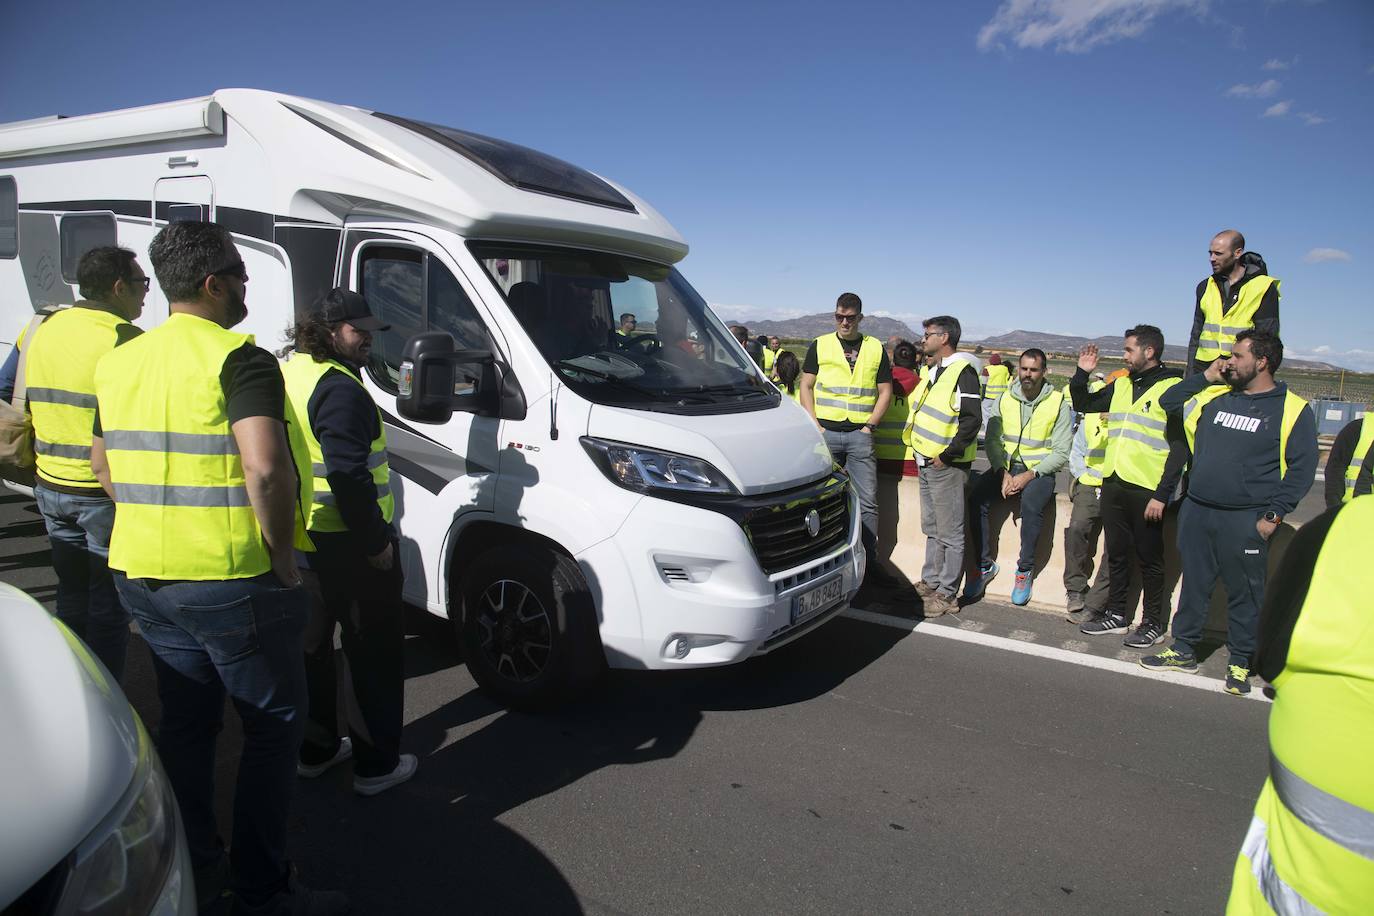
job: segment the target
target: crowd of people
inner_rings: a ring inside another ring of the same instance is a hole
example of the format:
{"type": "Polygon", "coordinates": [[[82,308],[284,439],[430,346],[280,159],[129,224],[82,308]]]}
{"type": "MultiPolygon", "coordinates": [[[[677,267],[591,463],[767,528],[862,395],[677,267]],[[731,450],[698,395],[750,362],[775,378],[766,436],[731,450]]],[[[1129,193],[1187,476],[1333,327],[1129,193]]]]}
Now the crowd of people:
{"type": "MultiPolygon", "coordinates": [[[[291,327],[285,363],[233,328],[246,317],[247,270],[230,233],[214,223],[180,222],[160,230],[148,250],[171,317],[145,334],[135,324],[151,281],[131,250],[93,248],[78,263],[80,302],[29,323],[0,375],[0,394],[31,413],[36,457],[34,492],[52,542],[58,614],[117,678],[122,677],[132,615],[152,652],[162,710],[157,744],[181,810],[202,908],[228,896],[237,914],[343,913],[345,895],[301,887],[286,857],[286,828],[294,779],[317,777],[351,758],[355,793],[374,796],[413,777],[418,759],[399,751],[403,713],[401,575],[384,423],[361,378],[375,332],[387,329],[357,292],[332,289],[291,327]],[[229,856],[214,814],[215,745],[227,696],[243,722],[229,856]],[[336,697],[335,629],[348,659],[350,702],[336,697]],[[340,706],[347,706],[348,735],[339,734],[340,706]]],[[[956,613],[999,575],[988,519],[995,503],[1019,500],[1022,522],[1012,602],[1031,601],[1040,533],[1062,471],[1071,475],[1064,581],[1070,617],[1087,636],[1124,635],[1124,645],[1147,651],[1163,643],[1170,619],[1164,578],[1165,516],[1175,505],[1183,585],[1170,647],[1139,661],[1154,670],[1194,671],[1212,590],[1220,579],[1228,595],[1228,693],[1244,695],[1255,667],[1275,685],[1296,684],[1274,746],[1330,743],[1330,733],[1310,734],[1308,690],[1326,711],[1374,699],[1328,696],[1313,673],[1330,669],[1369,684],[1366,660],[1325,650],[1353,626],[1354,598],[1320,571],[1352,560],[1353,539],[1374,535],[1374,500],[1306,526],[1293,547],[1294,579],[1262,622],[1269,540],[1313,483],[1319,452],[1312,409],[1275,377],[1282,363],[1278,282],[1230,230],[1211,242],[1212,273],[1197,288],[1188,374],[1163,364],[1164,334],[1142,323],[1123,333],[1123,368],[1106,376],[1096,346],[1084,346],[1066,390],[1048,383],[1048,354],[1028,347],[1011,366],[961,350],[961,322],[948,314],[926,319],[920,342],[866,336],[860,296],[844,292],[834,306],[835,332],[812,340],[802,357],[736,326],[735,337],[778,388],[810,414],[857,496],[864,544],[872,553],[879,539],[878,474],[917,476],[926,555],[914,593],[926,618],[956,613]],[[1139,570],[1144,614],[1134,621],[1132,569],[1139,570]],[[1105,533],[1107,563],[1093,574],[1097,540],[1105,533]],[[989,468],[973,473],[981,435],[989,468]],[[1334,623],[1312,607],[1337,607],[1334,623]]],[[[1325,830],[1303,816],[1293,772],[1349,801],[1340,766],[1294,754],[1266,787],[1236,873],[1236,896],[1297,893],[1270,838],[1325,830]]],[[[1328,465],[1327,500],[1338,507],[1369,491],[1374,429],[1367,415],[1340,434],[1328,465]]],[[[616,332],[635,338],[637,317],[626,312],[616,332]]]]}

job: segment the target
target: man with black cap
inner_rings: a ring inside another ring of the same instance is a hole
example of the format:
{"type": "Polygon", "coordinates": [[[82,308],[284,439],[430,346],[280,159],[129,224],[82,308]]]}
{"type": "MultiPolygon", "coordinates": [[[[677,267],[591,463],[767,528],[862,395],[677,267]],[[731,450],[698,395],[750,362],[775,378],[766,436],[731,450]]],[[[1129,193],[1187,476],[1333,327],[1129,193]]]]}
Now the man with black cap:
{"type": "Polygon", "coordinates": [[[354,756],[354,792],[372,796],[409,779],[416,771],[417,757],[399,752],[403,715],[403,641],[402,577],[392,523],[394,507],[381,413],[362,383],[360,373],[370,357],[373,333],[390,327],[373,315],[364,297],[341,287],[326,293],[288,333],[294,351],[283,367],[287,396],[303,424],[314,476],[314,497],[306,524],[316,552],[300,557],[316,600],[304,635],[309,715],[297,773],[309,779],[354,756]],[[349,737],[339,737],[333,643],[336,624],[340,626],[353,691],[348,708],[349,737]]]}

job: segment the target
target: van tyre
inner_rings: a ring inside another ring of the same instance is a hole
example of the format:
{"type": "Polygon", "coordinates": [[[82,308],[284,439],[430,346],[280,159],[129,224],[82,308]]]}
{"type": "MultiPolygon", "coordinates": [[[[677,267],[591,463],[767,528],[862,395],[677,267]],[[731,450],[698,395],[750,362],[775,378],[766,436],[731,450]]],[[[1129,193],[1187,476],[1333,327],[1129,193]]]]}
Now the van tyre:
{"type": "Polygon", "coordinates": [[[468,669],[481,688],[504,705],[523,710],[549,709],[567,703],[593,682],[605,669],[604,651],[601,647],[594,605],[586,582],[577,564],[565,555],[538,545],[512,544],[492,549],[475,560],[465,577],[463,622],[460,635],[468,669]]]}

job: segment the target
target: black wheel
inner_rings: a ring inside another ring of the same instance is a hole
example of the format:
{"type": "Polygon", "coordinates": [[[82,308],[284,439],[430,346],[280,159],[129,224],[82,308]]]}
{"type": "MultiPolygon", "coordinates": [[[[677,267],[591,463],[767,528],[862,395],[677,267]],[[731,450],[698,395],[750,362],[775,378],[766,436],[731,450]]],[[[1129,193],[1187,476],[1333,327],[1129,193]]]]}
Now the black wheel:
{"type": "Polygon", "coordinates": [[[463,591],[464,604],[461,634],[466,662],[477,684],[502,704],[521,709],[549,709],[573,698],[599,675],[605,664],[589,589],[576,563],[564,555],[540,546],[516,544],[497,547],[476,559],[467,574],[463,591]]]}

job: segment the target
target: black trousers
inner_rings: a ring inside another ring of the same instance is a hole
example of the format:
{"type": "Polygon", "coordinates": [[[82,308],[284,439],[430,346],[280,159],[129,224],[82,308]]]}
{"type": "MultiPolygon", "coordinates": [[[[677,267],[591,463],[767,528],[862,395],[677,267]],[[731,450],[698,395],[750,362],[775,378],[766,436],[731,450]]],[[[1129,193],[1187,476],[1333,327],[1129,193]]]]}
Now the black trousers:
{"type": "Polygon", "coordinates": [[[1172,624],[1176,650],[1192,654],[1203,636],[1213,590],[1219,577],[1223,583],[1227,594],[1229,664],[1250,668],[1256,647],[1259,621],[1267,574],[1268,543],[1257,530],[1260,509],[1227,510],[1206,506],[1186,498],[1179,512],[1178,539],[1182,569],[1182,585],[1179,610],[1172,624]]]}
{"type": "Polygon", "coordinates": [[[403,718],[403,666],[404,618],[399,550],[393,541],[394,564],[390,571],[375,570],[360,553],[350,547],[349,536],[311,534],[318,550],[308,556],[311,568],[302,572],[315,597],[304,637],[309,714],[300,755],[303,764],[318,764],[332,757],[338,747],[338,693],[334,641],[335,626],[339,627],[351,688],[344,700],[354,756],[354,774],[366,777],[385,775],[397,767],[403,718]]]}
{"type": "Polygon", "coordinates": [[[1134,610],[1126,606],[1130,597],[1132,558],[1139,564],[1142,588],[1143,622],[1151,622],[1164,630],[1169,619],[1165,604],[1164,547],[1164,521],[1152,523],[1144,519],[1146,505],[1154,498],[1153,492],[1125,485],[1112,477],[1103,482],[1101,490],[1102,515],[1109,572],[1110,589],[1106,607],[1108,613],[1134,619],[1134,610]]]}

